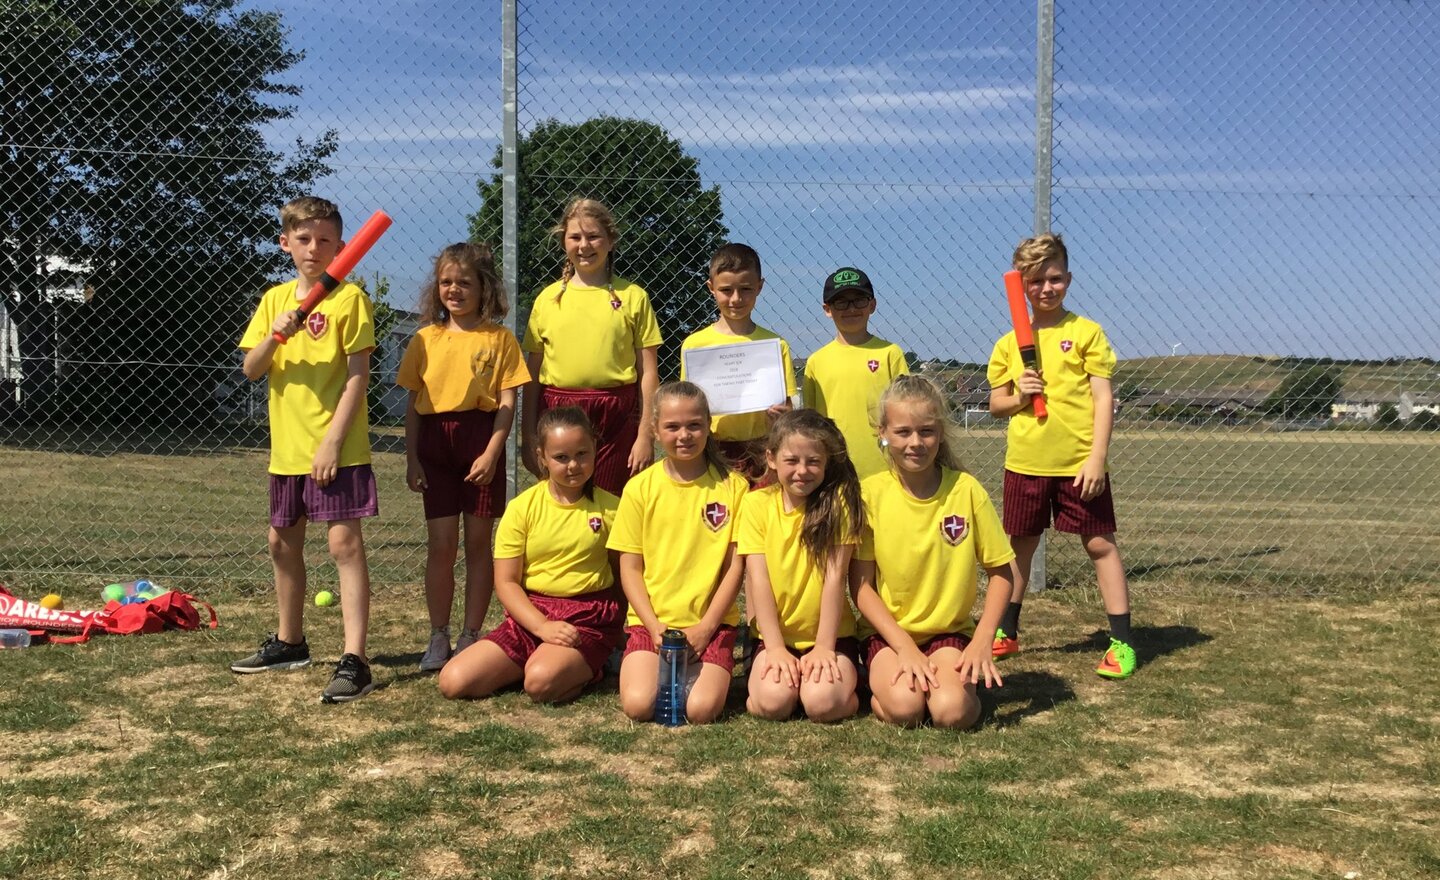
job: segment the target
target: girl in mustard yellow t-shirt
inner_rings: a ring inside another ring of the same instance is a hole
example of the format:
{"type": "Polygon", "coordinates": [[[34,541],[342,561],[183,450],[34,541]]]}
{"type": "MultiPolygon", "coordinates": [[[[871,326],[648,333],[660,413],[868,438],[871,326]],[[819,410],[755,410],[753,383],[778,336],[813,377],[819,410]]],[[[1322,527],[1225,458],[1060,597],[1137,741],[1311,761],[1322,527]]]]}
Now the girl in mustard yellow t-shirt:
{"type": "Polygon", "coordinates": [[[847,571],[865,520],[858,477],[839,429],[831,420],[813,410],[803,409],[779,415],[764,442],[767,470],[778,475],[775,484],[749,492],[742,503],[738,551],[744,558],[749,581],[747,598],[763,640],[749,678],[748,712],[767,719],[786,720],[799,705],[811,720],[830,723],[851,716],[859,709],[856,691],[859,647],[855,622],[846,597],[847,571]]]}
{"type": "Polygon", "coordinates": [[[606,660],[622,636],[623,598],[615,583],[611,556],[606,547],[619,499],[593,485],[595,436],[586,416],[576,407],[562,407],[544,412],[537,425],[540,443],[537,455],[549,477],[515,498],[507,508],[496,533],[495,592],[508,613],[502,623],[446,665],[439,677],[440,690],[448,698],[487,696],[496,690],[522,681],[525,692],[536,702],[561,702],[575,698],[585,686],[601,679],[606,660]]]}
{"type": "Polygon", "coordinates": [[[653,461],[653,439],[648,421],[641,418],[649,413],[658,380],[657,350],[664,340],[647,293],[639,286],[612,273],[612,254],[618,233],[611,212],[598,200],[579,198],[568,203],[559,223],[551,231],[564,247],[565,261],[562,277],[539,292],[533,304],[523,342],[533,380],[524,397],[522,420],[522,453],[526,467],[537,476],[541,474],[533,457],[535,421],[540,411],[557,406],[577,406],[584,410],[596,429],[598,443],[595,484],[619,496],[627,481],[653,461]]]}
{"type": "Polygon", "coordinates": [[[981,713],[976,687],[982,676],[988,687],[1002,682],[991,655],[993,636],[1008,602],[1014,555],[987,493],[961,465],[950,431],[949,406],[939,389],[927,378],[912,375],[896,378],[879,400],[879,435],[891,459],[891,468],[861,481],[867,522],[851,573],[851,583],[867,636],[865,647],[873,712],[882,720],[906,726],[922,725],[928,715],[934,726],[964,728],[973,725],[981,713]],[[986,600],[978,627],[970,619],[977,591],[978,565],[989,575],[986,600]]]}
{"type": "Polygon", "coordinates": [[[492,596],[491,524],[505,509],[505,460],[505,446],[513,421],[517,389],[530,379],[514,335],[497,323],[509,311],[489,246],[465,242],[448,245],[436,259],[433,278],[422,294],[420,313],[423,324],[406,349],[395,382],[409,391],[406,416],[407,486],[422,494],[427,528],[426,599],[431,628],[430,642],[419,664],[425,672],[441,669],[451,656],[450,624],[455,585],[453,569],[460,543],[460,523],[463,516],[466,570],[463,627],[454,649],[458,653],[477,639],[492,596]]]}
{"type": "Polygon", "coordinates": [[[710,439],[710,411],[704,392],[690,382],[672,382],[658,388],[652,424],[665,457],[629,482],[621,499],[608,547],[619,552],[620,578],[630,608],[627,620],[628,637],[619,682],[622,710],[634,721],[653,718],[659,667],[657,648],[666,629],[682,629],[698,662],[690,665],[699,671],[691,685],[686,708],[689,723],[707,723],[716,719],[724,708],[732,675],[742,566],[735,549],[737,515],[748,484],[741,475],[732,472],[710,439]]]}

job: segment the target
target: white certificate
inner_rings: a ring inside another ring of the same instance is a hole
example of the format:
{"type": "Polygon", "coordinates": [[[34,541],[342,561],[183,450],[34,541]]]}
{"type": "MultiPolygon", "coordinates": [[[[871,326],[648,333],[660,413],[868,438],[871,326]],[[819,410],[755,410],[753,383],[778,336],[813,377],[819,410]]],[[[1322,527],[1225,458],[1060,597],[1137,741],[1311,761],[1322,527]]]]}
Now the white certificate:
{"type": "Polygon", "coordinates": [[[780,339],[768,339],[686,350],[683,354],[685,377],[705,391],[713,415],[728,415],[763,411],[787,399],[786,381],[780,339]]]}

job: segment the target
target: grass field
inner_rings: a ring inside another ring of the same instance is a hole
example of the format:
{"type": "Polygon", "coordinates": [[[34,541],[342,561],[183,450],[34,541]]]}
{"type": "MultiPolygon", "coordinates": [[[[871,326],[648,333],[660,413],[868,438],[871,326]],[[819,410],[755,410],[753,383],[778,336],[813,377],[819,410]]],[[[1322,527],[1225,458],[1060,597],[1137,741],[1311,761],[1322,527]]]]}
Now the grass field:
{"type": "MultiPolygon", "coordinates": [[[[1129,682],[1106,682],[1092,673],[1101,645],[1099,608],[1079,591],[1048,592],[1027,602],[1023,653],[1003,662],[1006,686],[986,696],[982,724],[975,732],[901,731],[864,716],[830,727],[729,717],[715,727],[669,730],[629,722],[619,713],[611,681],[567,707],[542,707],[513,692],[479,703],[445,703],[430,678],[416,674],[422,604],[415,589],[379,596],[370,640],[380,690],[359,704],[319,705],[328,667],[242,678],[225,670],[274,620],[268,598],[217,591],[223,628],[0,652],[0,876],[34,878],[812,877],[817,878],[1423,878],[1440,874],[1440,700],[1434,687],[1440,605],[1432,591],[1403,590],[1357,601],[1260,597],[1241,604],[1228,592],[1193,591],[1143,600],[1136,617],[1141,669],[1129,682]]],[[[309,633],[320,658],[335,659],[340,615],[311,606],[309,633]]]]}
{"type": "MultiPolygon", "coordinates": [[[[1113,455],[1121,544],[1138,593],[1208,584],[1251,593],[1366,593],[1405,584],[1436,584],[1440,577],[1440,506],[1433,503],[1440,486],[1440,438],[1424,433],[1340,432],[1283,433],[1212,430],[1131,430],[1118,432],[1113,455]]],[[[181,455],[117,453],[90,455],[0,447],[0,484],[8,489],[0,517],[0,580],[27,593],[59,592],[76,602],[97,596],[105,582],[142,577],[204,589],[267,590],[271,574],[265,548],[265,453],[255,448],[181,455]]],[[[403,461],[393,433],[377,437],[376,472],[380,483],[381,517],[365,525],[372,571],[380,591],[419,583],[423,569],[424,533],[419,498],[403,488],[403,461]]],[[[972,430],[962,449],[968,465],[997,497],[1004,448],[1001,430],[972,430]]],[[[1090,585],[1094,577],[1076,541],[1063,536],[1051,542],[1050,576],[1057,586],[1090,585]]],[[[321,540],[314,540],[311,555],[318,584],[334,578],[321,540]]]]}

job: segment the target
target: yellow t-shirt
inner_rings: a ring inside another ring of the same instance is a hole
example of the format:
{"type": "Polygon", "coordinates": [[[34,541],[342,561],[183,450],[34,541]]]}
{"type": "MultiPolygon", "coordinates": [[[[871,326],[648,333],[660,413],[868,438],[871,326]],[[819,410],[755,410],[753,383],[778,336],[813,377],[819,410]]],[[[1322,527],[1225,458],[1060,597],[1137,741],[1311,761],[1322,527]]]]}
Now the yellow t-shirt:
{"type": "MultiPolygon", "coordinates": [[[[283,476],[311,474],[315,454],[330,426],[348,378],[348,356],[375,348],[372,304],[364,290],[346,281],[333,290],[308,316],[303,327],[283,345],[277,347],[268,372],[268,410],[271,439],[270,473],[283,476]]],[[[274,286],[263,295],[237,347],[248,352],[271,334],[274,321],[283,312],[297,309],[305,291],[297,295],[298,280],[274,286]]],[[[364,394],[342,444],[337,466],[345,467],[371,463],[368,410],[364,394]]]]}
{"type": "MultiPolygon", "coordinates": [[[[738,343],[776,339],[780,340],[786,391],[787,396],[794,396],[796,392],[790,349],[787,342],[772,331],[757,325],[751,333],[743,335],[732,335],[718,330],[714,324],[689,335],[681,345],[681,380],[687,379],[684,364],[684,351],[738,343]]],[[[716,439],[730,441],[747,440],[767,436],[769,428],[764,412],[711,416],[711,432],[716,439]]]]}
{"type": "Polygon", "coordinates": [[[806,360],[803,385],[805,405],[832,419],[844,436],[850,456],[861,479],[888,469],[888,458],[878,445],[878,403],[881,392],[896,378],[909,372],[902,350],[897,345],[873,336],[866,343],[852,346],[837,339],[820,348],[806,360]]]}
{"type": "Polygon", "coordinates": [[[531,378],[514,336],[502,326],[485,324],[468,331],[451,330],[447,324],[424,326],[411,338],[400,365],[395,384],[418,393],[415,407],[419,414],[428,414],[477,410],[492,412],[497,409],[501,390],[524,386],[531,378]]]}
{"type": "Polygon", "coordinates": [[[532,308],[522,346],[525,352],[542,352],[543,360],[538,380],[541,384],[563,388],[610,388],[638,381],[636,350],[662,345],[663,338],[646,290],[618,276],[612,280],[619,305],[614,304],[606,288],[585,286],[572,279],[559,303],[555,300],[561,289],[559,280],[546,287],[537,297],[532,308]]]}
{"type": "MultiPolygon", "coordinates": [[[[737,552],[742,555],[763,554],[776,603],[785,644],[800,651],[814,645],[820,619],[824,572],[822,567],[816,565],[801,541],[804,509],[798,508],[786,513],[781,488],[774,485],[748,493],[741,503],[737,552]]],[[[836,634],[838,638],[856,635],[856,623],[847,601],[841,616],[836,634]]]]}
{"type": "MultiPolygon", "coordinates": [[[[1015,556],[987,493],[970,474],[945,469],[937,493],[923,502],[909,495],[893,472],[878,473],[861,482],[869,523],[855,557],[876,562],[876,590],[899,625],[919,643],[948,632],[974,633],[974,624],[970,616],[976,598],[978,567],[991,568],[1007,565],[1015,556]]],[[[866,622],[861,629],[868,634],[876,630],[866,622]]]]}
{"type": "MultiPolygon", "coordinates": [[[[721,579],[726,552],[735,539],[739,508],[748,486],[744,478],[733,471],[721,480],[711,469],[694,482],[679,482],[668,476],[663,458],[630,480],[624,490],[608,546],[612,550],[643,555],[647,591],[657,618],[668,627],[684,628],[695,625],[706,612],[721,579]]],[[[727,609],[723,622],[734,626],[739,622],[737,606],[727,609]]],[[[632,607],[628,614],[628,626],[644,625],[632,607]]]]}
{"type": "Polygon", "coordinates": [[[563,505],[551,495],[547,482],[542,481],[516,496],[507,506],[498,526],[494,543],[494,558],[499,559],[523,558],[523,586],[530,592],[560,597],[581,595],[610,588],[615,582],[606,546],[619,502],[615,496],[597,487],[593,499],[582,498],[575,505],[563,505]]]}
{"type": "MultiPolygon", "coordinates": [[[[1018,473],[1039,476],[1076,476],[1094,446],[1094,405],[1089,376],[1109,378],[1114,374],[1116,358],[1099,323],[1068,312],[1056,326],[1036,329],[1036,353],[1045,383],[1044,399],[1049,415],[1042,421],[1036,418],[1031,404],[1009,418],[1004,468],[1018,473]]],[[[992,389],[1017,381],[1025,368],[1012,330],[997,341],[990,358],[987,376],[992,389]]]]}

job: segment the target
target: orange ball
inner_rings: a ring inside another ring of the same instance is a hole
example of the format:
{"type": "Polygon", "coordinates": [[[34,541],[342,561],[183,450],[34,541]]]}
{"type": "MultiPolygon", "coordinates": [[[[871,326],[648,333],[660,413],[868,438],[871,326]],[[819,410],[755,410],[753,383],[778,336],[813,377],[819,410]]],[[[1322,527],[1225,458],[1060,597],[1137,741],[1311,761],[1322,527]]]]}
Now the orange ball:
{"type": "Polygon", "coordinates": [[[63,609],[63,601],[62,597],[56,594],[48,594],[41,599],[39,604],[46,609],[63,609]]]}

